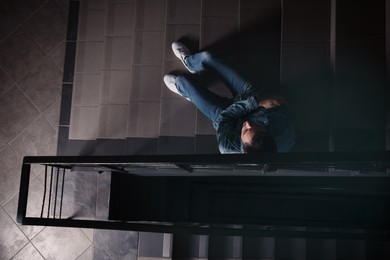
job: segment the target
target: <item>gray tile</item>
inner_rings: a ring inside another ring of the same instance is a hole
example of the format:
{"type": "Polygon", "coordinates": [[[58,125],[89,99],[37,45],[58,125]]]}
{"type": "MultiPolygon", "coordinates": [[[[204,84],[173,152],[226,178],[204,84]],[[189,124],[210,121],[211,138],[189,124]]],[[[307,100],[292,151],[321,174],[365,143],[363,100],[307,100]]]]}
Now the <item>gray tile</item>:
{"type": "Polygon", "coordinates": [[[182,0],[168,0],[167,19],[167,24],[200,24],[201,20],[201,5],[202,1],[196,0],[180,1],[182,0]]]}
{"type": "Polygon", "coordinates": [[[224,236],[225,237],[219,236],[209,236],[209,248],[208,257],[214,259],[222,258],[237,259],[241,259],[242,257],[242,237],[224,236]]]}
{"type": "Polygon", "coordinates": [[[58,44],[65,40],[66,36],[67,17],[65,11],[54,1],[49,1],[23,25],[26,29],[32,36],[34,40],[41,48],[47,52],[49,52],[55,48],[58,44]]]}
{"type": "Polygon", "coordinates": [[[38,64],[38,65],[31,69],[20,81],[18,85],[34,104],[41,112],[48,108],[52,104],[60,99],[61,95],[61,87],[62,73],[60,69],[47,57],[38,64]]]}
{"type": "Polygon", "coordinates": [[[194,152],[194,148],[195,142],[193,137],[161,136],[159,138],[158,150],[158,154],[162,155],[187,154],[193,154],[194,152]]]}
{"type": "Polygon", "coordinates": [[[291,259],[305,259],[306,257],[306,239],[300,238],[276,238],[275,241],[275,258],[278,259],[288,258],[291,259]]]}
{"type": "Polygon", "coordinates": [[[108,14],[106,34],[108,36],[132,36],[134,33],[136,4],[122,4],[112,3],[108,5],[108,14]]]}
{"type": "Polygon", "coordinates": [[[385,21],[386,19],[384,10],[386,5],[387,7],[386,1],[376,0],[370,1],[361,1],[357,4],[351,5],[352,1],[343,1],[337,2],[336,8],[337,10],[336,24],[337,28],[337,33],[356,34],[368,34],[383,33],[385,28],[385,21]]]}
{"type": "Polygon", "coordinates": [[[240,4],[240,8],[281,8],[281,1],[269,0],[257,1],[259,0],[241,0],[240,4]]]}
{"type": "Polygon", "coordinates": [[[361,260],[366,259],[366,241],[360,240],[342,240],[340,239],[336,241],[337,257],[339,259],[348,259],[361,260]]]}
{"type": "Polygon", "coordinates": [[[96,150],[95,154],[98,155],[127,155],[127,140],[125,139],[98,139],[96,145],[96,150]]]}
{"type": "Polygon", "coordinates": [[[311,260],[322,260],[333,259],[337,259],[337,253],[336,240],[334,239],[308,239],[306,243],[307,243],[307,248],[306,259],[311,260]]]}
{"type": "Polygon", "coordinates": [[[123,36],[123,37],[116,36],[114,37],[106,37],[104,51],[104,68],[109,69],[131,70],[132,58],[133,37],[128,37],[123,36]]]}
{"type": "Polygon", "coordinates": [[[163,256],[163,252],[164,234],[162,233],[140,232],[139,231],[139,236],[138,255],[141,257],[161,257],[163,256]]]}
{"type": "MultiPolygon", "coordinates": [[[[79,218],[83,218],[92,219],[95,217],[96,207],[98,180],[98,176],[97,172],[93,171],[80,171],[75,170],[71,171],[66,171],[65,176],[62,213],[62,218],[72,217],[79,218]]],[[[59,185],[62,185],[62,171],[60,171],[59,177],[59,185]]],[[[59,207],[57,204],[56,216],[59,217],[59,207]]],[[[54,206],[51,206],[51,210],[50,214],[54,216],[53,210],[54,206]]],[[[60,192],[58,192],[58,201],[60,198],[60,192]]],[[[54,190],[52,198],[54,199],[54,190]]],[[[48,209],[45,204],[45,210],[48,209]]],[[[55,176],[52,181],[56,180],[55,176]]],[[[48,181],[50,178],[48,175],[48,181]]]]}
{"type": "Polygon", "coordinates": [[[4,149],[6,146],[6,141],[5,143],[4,137],[3,139],[0,135],[0,151],[4,149]]]}
{"type": "Polygon", "coordinates": [[[332,117],[333,119],[333,126],[340,128],[368,128],[381,129],[385,128],[385,124],[384,120],[385,116],[385,109],[383,96],[384,96],[384,86],[382,82],[372,81],[341,81],[336,83],[336,88],[334,96],[334,105],[332,117]]]}
{"type": "Polygon", "coordinates": [[[129,105],[129,113],[128,126],[127,137],[158,137],[159,133],[160,111],[160,102],[131,102],[129,105]]]}
{"type": "Polygon", "coordinates": [[[53,50],[49,55],[50,59],[63,71],[64,70],[65,56],[66,42],[64,41],[61,43],[56,47],[53,50]]]}
{"type": "Polygon", "coordinates": [[[94,237],[94,259],[124,259],[135,260],[137,259],[138,239],[138,233],[129,231],[105,230],[96,230],[94,237]]]}
{"type": "Polygon", "coordinates": [[[197,110],[196,117],[196,134],[203,135],[215,135],[216,131],[213,126],[212,123],[201,111],[197,110]]]}
{"type": "MultiPolygon", "coordinates": [[[[96,219],[101,220],[107,220],[107,218],[109,214],[109,202],[110,190],[111,176],[111,172],[106,171],[104,172],[99,174],[98,177],[97,195],[96,208],[96,219]]],[[[96,234],[96,232],[94,232],[94,237],[96,234]]]]}
{"type": "Polygon", "coordinates": [[[91,260],[95,259],[93,257],[94,252],[93,250],[94,248],[95,247],[91,246],[76,259],[78,260],[91,260]]]}
{"type": "Polygon", "coordinates": [[[310,85],[314,85],[318,82],[330,79],[329,43],[313,42],[291,42],[287,43],[283,43],[281,53],[281,84],[310,85]]]}
{"type": "Polygon", "coordinates": [[[42,0],[37,0],[27,1],[19,0],[15,1],[11,0],[4,0],[6,1],[2,1],[2,4],[11,12],[13,16],[17,18],[18,22],[20,23],[26,20],[33,13],[43,5],[46,1],[42,0]]]}
{"type": "Polygon", "coordinates": [[[161,110],[160,135],[169,136],[194,136],[195,132],[196,122],[196,109],[194,105],[189,101],[181,97],[173,99],[162,99],[161,110]]]}
{"type": "Polygon", "coordinates": [[[84,140],[96,140],[98,134],[98,130],[99,108],[97,107],[73,107],[72,110],[70,127],[69,132],[69,139],[84,140]]]}
{"type": "MultiPolygon", "coordinates": [[[[244,35],[248,35],[251,40],[255,39],[260,40],[260,45],[268,45],[267,47],[279,48],[280,44],[281,32],[282,27],[281,26],[281,8],[245,8],[240,10],[240,30],[244,35]]],[[[263,1],[258,2],[263,4],[263,1]]]]}
{"type": "Polygon", "coordinates": [[[99,10],[106,10],[107,8],[107,0],[84,0],[80,1],[80,9],[84,9],[99,10]]]}
{"type": "Polygon", "coordinates": [[[136,30],[164,30],[165,24],[165,18],[166,0],[137,0],[136,25],[136,30]]]}
{"type": "Polygon", "coordinates": [[[307,86],[282,86],[281,93],[290,104],[290,108],[295,120],[295,126],[298,130],[311,131],[323,131],[329,129],[331,121],[331,98],[329,89],[330,87],[330,83],[324,82],[317,82],[319,83],[307,86]]]}
{"type": "Polygon", "coordinates": [[[195,142],[195,154],[220,154],[218,147],[218,143],[215,135],[196,135],[195,142]]]}
{"type": "Polygon", "coordinates": [[[130,96],[130,101],[159,101],[161,96],[162,66],[133,66],[132,75],[132,80],[130,96]]]}
{"type": "Polygon", "coordinates": [[[175,24],[173,25],[167,25],[166,31],[165,44],[165,57],[164,55],[165,60],[177,60],[177,58],[174,54],[171,47],[172,42],[185,39],[186,40],[185,44],[192,52],[196,52],[199,48],[200,32],[200,25],[185,25],[175,24]]]}
{"type": "Polygon", "coordinates": [[[164,33],[160,32],[149,32],[147,31],[143,32],[139,31],[135,33],[134,49],[133,58],[133,64],[148,65],[162,65],[164,45],[164,33]]]}
{"type": "Polygon", "coordinates": [[[16,254],[12,259],[17,260],[22,260],[26,259],[35,260],[44,260],[44,259],[37,250],[31,243],[28,243],[25,247],[16,254]]]}
{"type": "Polygon", "coordinates": [[[12,148],[21,156],[43,156],[56,155],[57,139],[57,131],[49,123],[46,119],[41,116],[32,123],[19,135],[14,139],[11,143],[12,148]]]}
{"type": "Polygon", "coordinates": [[[14,81],[18,81],[25,73],[35,65],[43,58],[45,54],[29,36],[21,29],[19,29],[3,42],[0,45],[0,66],[14,81]]]}
{"type": "Polygon", "coordinates": [[[100,95],[100,104],[128,104],[130,99],[131,74],[131,71],[127,70],[105,70],[102,72],[103,76],[102,87],[100,95]]]}
{"type": "Polygon", "coordinates": [[[4,71],[0,69],[0,81],[3,83],[0,86],[0,97],[3,94],[13,86],[14,84],[10,78],[4,71]]]}
{"type": "Polygon", "coordinates": [[[28,243],[28,240],[13,222],[3,209],[4,208],[0,207],[0,227],[2,231],[0,234],[0,259],[9,259],[13,256],[28,243]]]}
{"type": "Polygon", "coordinates": [[[79,15],[79,21],[77,41],[103,41],[104,37],[105,27],[107,15],[105,10],[99,10],[81,9],[79,15]]]}
{"type": "Polygon", "coordinates": [[[336,73],[335,71],[336,80],[369,81],[367,80],[375,81],[383,79],[385,72],[385,42],[384,35],[376,34],[357,35],[349,34],[337,34],[337,38],[336,42],[337,46],[336,59],[336,73]]]}
{"type": "Polygon", "coordinates": [[[60,101],[56,101],[44,111],[43,111],[42,115],[44,116],[46,120],[48,120],[51,125],[57,130],[58,130],[59,122],[60,109],[61,103],[60,101]]]}
{"type": "Polygon", "coordinates": [[[330,5],[331,7],[330,0],[310,1],[301,0],[299,1],[287,1],[283,1],[283,25],[282,27],[283,41],[329,41],[331,36],[330,33],[330,18],[331,14],[330,5]]]}
{"type": "Polygon", "coordinates": [[[77,45],[76,61],[75,68],[75,72],[86,73],[99,73],[103,65],[103,54],[104,46],[103,42],[78,42],[77,45]]]}
{"type": "MultiPolygon", "coordinates": [[[[43,186],[41,182],[36,178],[32,176],[30,180],[28,199],[27,206],[27,216],[34,217],[39,217],[41,212],[43,193],[43,186]]],[[[28,239],[32,239],[34,237],[45,227],[41,226],[38,226],[18,225],[19,228],[24,234],[28,239]]],[[[4,207],[7,213],[16,221],[19,194],[15,195],[4,207]]]]}
{"type": "Polygon", "coordinates": [[[4,38],[10,33],[18,26],[18,22],[16,18],[12,15],[12,13],[7,10],[3,5],[0,5],[0,32],[1,38],[4,38]]]}
{"type": "Polygon", "coordinates": [[[56,1],[63,9],[66,13],[68,13],[70,6],[70,1],[66,0],[56,0],[56,1]]]}
{"type": "Polygon", "coordinates": [[[248,237],[244,236],[243,239],[243,256],[242,254],[243,259],[274,259],[275,254],[275,250],[274,245],[275,238],[269,237],[248,237]]]}
{"type": "Polygon", "coordinates": [[[239,0],[210,0],[208,1],[204,1],[202,13],[203,16],[238,16],[239,8],[239,0]]]}
{"type": "Polygon", "coordinates": [[[40,233],[31,241],[45,259],[75,259],[83,253],[91,244],[91,243],[83,233],[79,229],[73,228],[47,227],[40,233]]]}
{"type": "Polygon", "coordinates": [[[156,155],[158,150],[158,138],[128,138],[127,141],[127,154],[130,155],[156,155]]]}
{"type": "Polygon", "coordinates": [[[98,137],[101,138],[122,139],[126,138],[126,133],[128,122],[128,115],[129,107],[126,103],[126,105],[100,105],[99,114],[99,124],[98,137]]]}
{"type": "Polygon", "coordinates": [[[2,109],[0,115],[0,122],[2,122],[0,126],[0,133],[7,141],[11,141],[13,139],[29,124],[39,116],[39,112],[33,105],[24,95],[18,88],[15,88],[10,90],[0,97],[0,106],[2,109]]]}
{"type": "Polygon", "coordinates": [[[233,33],[238,33],[238,16],[230,16],[226,17],[220,16],[222,17],[202,17],[201,42],[201,47],[204,47],[216,41],[233,33]]]}
{"type": "Polygon", "coordinates": [[[208,236],[202,235],[177,234],[173,235],[172,248],[172,259],[208,259],[208,236]]]}
{"type": "Polygon", "coordinates": [[[73,88],[72,93],[73,93],[72,106],[98,106],[99,104],[100,92],[102,84],[102,77],[100,73],[76,73],[75,75],[73,88]]]}

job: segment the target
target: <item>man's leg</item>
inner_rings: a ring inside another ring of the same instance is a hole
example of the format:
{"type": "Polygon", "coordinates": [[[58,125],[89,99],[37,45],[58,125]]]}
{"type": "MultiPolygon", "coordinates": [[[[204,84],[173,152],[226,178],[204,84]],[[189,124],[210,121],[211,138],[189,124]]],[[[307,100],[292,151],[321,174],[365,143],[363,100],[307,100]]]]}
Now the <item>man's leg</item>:
{"type": "Polygon", "coordinates": [[[208,51],[205,51],[188,56],[185,58],[185,62],[188,68],[196,72],[202,71],[208,68],[218,74],[229,88],[233,95],[234,96],[248,91],[252,89],[252,86],[249,81],[245,80],[238,72],[226,63],[223,59],[208,51]]]}
{"type": "Polygon", "coordinates": [[[232,99],[227,98],[219,96],[205,88],[201,86],[199,86],[197,81],[190,76],[186,75],[176,77],[175,85],[177,89],[182,96],[189,99],[200,111],[214,123],[218,118],[221,112],[227,107],[233,103],[232,99]]]}

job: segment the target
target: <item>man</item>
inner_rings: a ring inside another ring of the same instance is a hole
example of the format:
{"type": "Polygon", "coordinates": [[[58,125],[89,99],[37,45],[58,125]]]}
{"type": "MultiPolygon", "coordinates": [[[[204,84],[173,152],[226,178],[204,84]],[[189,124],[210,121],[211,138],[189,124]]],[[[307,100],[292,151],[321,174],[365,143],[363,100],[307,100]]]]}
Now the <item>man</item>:
{"type": "Polygon", "coordinates": [[[234,98],[228,98],[219,96],[198,84],[197,80],[189,75],[175,76],[171,74],[164,75],[164,81],[168,88],[175,93],[180,95],[189,100],[207,117],[211,120],[215,129],[220,153],[250,153],[273,152],[288,152],[293,146],[295,142],[295,136],[292,116],[288,109],[288,105],[285,99],[269,92],[264,88],[255,87],[248,81],[243,79],[241,75],[226,63],[223,59],[208,51],[192,54],[183,43],[173,42],[172,47],[175,56],[179,58],[190,73],[194,74],[204,70],[211,70],[221,77],[231,92],[234,98]]]}

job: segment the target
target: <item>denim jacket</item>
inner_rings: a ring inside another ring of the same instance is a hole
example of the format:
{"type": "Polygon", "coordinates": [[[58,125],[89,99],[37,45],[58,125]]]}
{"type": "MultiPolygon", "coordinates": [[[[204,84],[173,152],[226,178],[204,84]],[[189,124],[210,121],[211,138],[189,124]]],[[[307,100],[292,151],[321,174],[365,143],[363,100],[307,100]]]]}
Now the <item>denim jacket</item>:
{"type": "Polygon", "coordinates": [[[213,124],[217,132],[217,138],[219,149],[222,154],[229,153],[243,153],[243,146],[241,140],[241,131],[243,123],[248,120],[258,124],[264,125],[269,133],[274,137],[278,152],[287,152],[292,148],[295,143],[295,133],[292,115],[287,106],[283,105],[267,109],[259,106],[255,98],[253,96],[246,99],[237,101],[222,111],[218,119],[213,124]]]}

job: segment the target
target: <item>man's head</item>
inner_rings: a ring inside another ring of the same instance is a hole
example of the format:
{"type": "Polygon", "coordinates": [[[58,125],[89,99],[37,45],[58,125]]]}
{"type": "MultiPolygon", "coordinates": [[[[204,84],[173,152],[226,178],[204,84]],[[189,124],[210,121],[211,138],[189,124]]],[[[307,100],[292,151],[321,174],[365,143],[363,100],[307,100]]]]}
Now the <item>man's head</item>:
{"type": "Polygon", "coordinates": [[[241,140],[243,144],[244,152],[247,153],[254,153],[277,152],[276,145],[274,138],[268,133],[263,125],[257,124],[250,121],[245,121],[242,127],[241,134],[241,140]]]}

